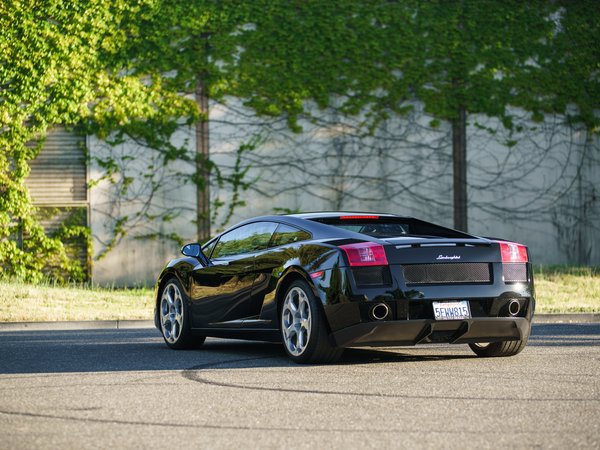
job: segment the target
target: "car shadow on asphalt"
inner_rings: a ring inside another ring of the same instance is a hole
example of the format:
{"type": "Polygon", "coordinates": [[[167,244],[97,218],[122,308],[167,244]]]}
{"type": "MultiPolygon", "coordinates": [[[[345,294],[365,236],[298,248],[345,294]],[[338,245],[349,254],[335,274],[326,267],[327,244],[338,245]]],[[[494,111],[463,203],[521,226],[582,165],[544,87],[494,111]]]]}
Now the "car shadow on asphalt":
{"type": "MultiPolygon", "coordinates": [[[[297,366],[287,358],[281,344],[209,338],[201,349],[189,351],[174,351],[167,348],[156,330],[139,330],[33,331],[0,333],[0,374],[47,374],[63,372],[169,371],[186,370],[205,367],[222,368],[280,367],[292,367],[297,366]]],[[[476,358],[474,354],[464,352],[465,345],[456,347],[448,346],[366,348],[347,349],[337,365],[349,365],[382,363],[423,362],[476,358]],[[429,349],[420,355],[418,348],[429,349]]],[[[553,347],[594,346],[600,345],[600,324],[542,324],[534,326],[529,345],[538,347],[543,346],[553,347]]]]}
{"type": "MultiPolygon", "coordinates": [[[[475,357],[475,355],[465,355],[457,352],[453,353],[451,348],[447,346],[430,346],[429,354],[416,354],[413,350],[419,347],[387,347],[375,348],[371,347],[347,348],[335,365],[373,364],[391,362],[438,361],[442,360],[465,359],[475,357]],[[434,355],[430,354],[432,348],[438,348],[440,352],[434,355]]],[[[298,365],[287,358],[282,344],[260,343],[255,342],[227,341],[223,341],[209,342],[203,347],[203,351],[234,356],[246,361],[256,361],[255,366],[289,366],[293,367],[298,365]],[[253,352],[254,358],[248,354],[253,352]]],[[[243,367],[248,367],[249,363],[245,363],[243,367]]]]}
{"type": "MultiPolygon", "coordinates": [[[[209,338],[201,348],[195,350],[175,351],[168,349],[155,330],[91,330],[87,331],[33,331],[0,333],[0,374],[82,372],[140,371],[186,370],[198,367],[244,368],[255,367],[293,367],[297,365],[288,359],[282,345],[264,342],[216,339],[209,338]]],[[[456,359],[472,357],[446,351],[435,355],[416,355],[398,347],[386,349],[362,348],[347,349],[337,365],[347,365],[389,362],[428,361],[444,359],[456,359]]]]}

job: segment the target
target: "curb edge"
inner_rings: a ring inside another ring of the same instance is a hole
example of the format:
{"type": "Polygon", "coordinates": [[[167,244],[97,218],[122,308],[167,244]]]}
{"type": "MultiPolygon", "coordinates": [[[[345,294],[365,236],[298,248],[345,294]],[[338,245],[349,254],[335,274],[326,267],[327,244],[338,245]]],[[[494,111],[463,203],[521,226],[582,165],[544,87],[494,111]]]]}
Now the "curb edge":
{"type": "MultiPolygon", "coordinates": [[[[0,332],[17,331],[62,331],[85,330],[102,330],[111,329],[115,330],[124,329],[143,329],[154,328],[154,320],[100,320],[98,321],[66,321],[44,322],[0,322],[0,332]]],[[[538,314],[534,315],[533,324],[560,323],[600,323],[600,313],[574,313],[572,314],[538,314]]]]}

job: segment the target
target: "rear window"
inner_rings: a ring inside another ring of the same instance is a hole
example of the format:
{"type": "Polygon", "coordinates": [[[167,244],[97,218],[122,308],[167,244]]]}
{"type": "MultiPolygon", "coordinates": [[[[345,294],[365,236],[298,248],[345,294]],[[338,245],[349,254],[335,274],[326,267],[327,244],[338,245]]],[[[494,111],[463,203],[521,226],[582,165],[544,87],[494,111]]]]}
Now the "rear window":
{"type": "Polygon", "coordinates": [[[435,237],[456,238],[467,238],[472,236],[467,234],[437,225],[416,219],[410,218],[379,217],[373,218],[359,218],[345,219],[338,217],[328,217],[324,218],[315,218],[311,220],[359,233],[378,238],[389,238],[405,236],[435,237]]]}
{"type": "Polygon", "coordinates": [[[354,224],[342,223],[331,224],[337,227],[349,230],[355,232],[375,237],[387,237],[400,236],[410,234],[409,229],[410,229],[408,224],[396,223],[363,222],[354,224]]]}

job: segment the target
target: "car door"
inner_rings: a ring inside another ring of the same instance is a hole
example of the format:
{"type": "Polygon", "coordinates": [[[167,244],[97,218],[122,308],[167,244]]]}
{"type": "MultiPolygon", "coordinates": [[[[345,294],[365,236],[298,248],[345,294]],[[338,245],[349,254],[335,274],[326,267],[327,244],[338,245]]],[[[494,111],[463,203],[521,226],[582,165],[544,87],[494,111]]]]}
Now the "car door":
{"type": "Polygon", "coordinates": [[[255,269],[256,275],[253,285],[250,312],[257,320],[245,322],[244,326],[269,328],[276,324],[276,319],[277,310],[274,295],[278,280],[277,273],[282,273],[286,263],[298,257],[298,248],[288,245],[306,240],[311,238],[311,234],[305,231],[287,224],[279,224],[271,240],[268,250],[256,254],[255,261],[255,269]]]}
{"type": "Polygon", "coordinates": [[[252,288],[256,274],[254,259],[256,253],[266,248],[278,224],[270,222],[256,222],[238,227],[222,235],[217,241],[210,256],[211,265],[195,269],[192,274],[191,301],[192,320],[194,328],[219,327],[224,328],[239,327],[243,319],[252,315],[250,302],[252,295],[252,288]]]}

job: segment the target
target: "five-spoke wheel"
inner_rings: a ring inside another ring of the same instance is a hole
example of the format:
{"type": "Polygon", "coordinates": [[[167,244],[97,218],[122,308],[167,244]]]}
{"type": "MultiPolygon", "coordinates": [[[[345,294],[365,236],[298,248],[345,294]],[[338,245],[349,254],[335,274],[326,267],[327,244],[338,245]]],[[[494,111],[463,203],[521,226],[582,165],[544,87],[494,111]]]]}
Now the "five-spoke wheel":
{"type": "Polygon", "coordinates": [[[165,340],[169,343],[174,344],[180,338],[182,330],[184,317],[183,316],[183,301],[180,289],[178,287],[174,282],[170,282],[165,287],[162,294],[160,309],[161,328],[165,340]]]}
{"type": "Polygon", "coordinates": [[[162,335],[167,345],[172,348],[177,349],[184,349],[196,347],[202,345],[205,339],[203,336],[193,336],[190,329],[190,324],[188,323],[187,298],[178,280],[170,278],[161,290],[159,309],[158,311],[162,335]]]}
{"type": "Polygon", "coordinates": [[[292,355],[297,356],[301,355],[306,350],[311,334],[311,326],[312,320],[310,303],[306,294],[300,287],[294,287],[288,291],[283,304],[282,317],[282,330],[284,343],[287,349],[292,355]]]}
{"type": "Polygon", "coordinates": [[[330,340],[329,333],[323,310],[312,290],[305,281],[297,280],[288,287],[280,307],[280,323],[282,340],[287,354],[294,361],[300,363],[322,363],[333,362],[341,356],[343,349],[335,346],[330,340]]]}

